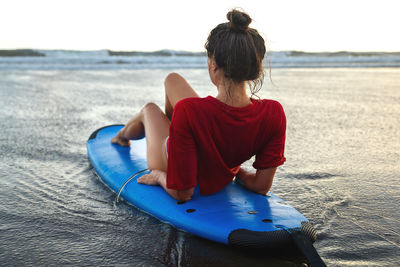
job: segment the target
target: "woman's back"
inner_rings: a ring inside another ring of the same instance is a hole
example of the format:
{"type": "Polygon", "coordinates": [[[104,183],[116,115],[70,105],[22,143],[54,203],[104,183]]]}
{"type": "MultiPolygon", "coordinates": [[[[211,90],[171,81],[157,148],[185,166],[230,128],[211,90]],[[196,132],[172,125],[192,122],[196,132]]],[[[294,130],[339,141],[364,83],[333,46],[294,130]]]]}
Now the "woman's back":
{"type": "Polygon", "coordinates": [[[168,175],[171,185],[182,187],[199,184],[201,194],[211,194],[217,192],[233,179],[243,162],[256,155],[256,160],[253,165],[257,168],[267,168],[282,164],[285,159],[283,155],[286,123],[283,109],[278,102],[271,100],[252,100],[251,104],[241,108],[229,106],[212,97],[202,98],[188,98],[181,101],[176,105],[171,125],[170,136],[168,143],[168,153],[174,158],[168,162],[168,175]],[[182,172],[182,165],[185,165],[186,172],[182,172]]]}

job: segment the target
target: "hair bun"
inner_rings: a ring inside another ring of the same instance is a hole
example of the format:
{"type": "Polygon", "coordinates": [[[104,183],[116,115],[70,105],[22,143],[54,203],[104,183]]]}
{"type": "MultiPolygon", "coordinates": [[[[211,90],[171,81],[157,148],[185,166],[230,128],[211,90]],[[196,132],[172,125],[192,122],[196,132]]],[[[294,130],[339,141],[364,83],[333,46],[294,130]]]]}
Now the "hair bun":
{"type": "Polygon", "coordinates": [[[229,20],[231,28],[234,30],[242,32],[245,32],[248,28],[249,24],[253,21],[252,20],[248,14],[244,12],[243,12],[235,9],[227,13],[227,19],[229,20]]]}

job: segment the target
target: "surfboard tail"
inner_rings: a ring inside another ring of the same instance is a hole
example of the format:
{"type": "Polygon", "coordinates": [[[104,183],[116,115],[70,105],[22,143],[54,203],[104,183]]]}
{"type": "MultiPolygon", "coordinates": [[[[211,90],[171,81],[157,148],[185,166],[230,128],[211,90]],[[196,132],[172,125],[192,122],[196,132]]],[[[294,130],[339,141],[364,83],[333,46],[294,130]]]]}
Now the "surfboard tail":
{"type": "Polygon", "coordinates": [[[291,229],[283,229],[275,231],[262,232],[258,231],[253,231],[246,229],[238,229],[231,232],[228,238],[228,242],[231,246],[240,248],[255,249],[274,249],[294,247],[291,232],[300,231],[313,243],[314,243],[317,237],[315,228],[308,222],[301,222],[301,228],[291,229]]]}

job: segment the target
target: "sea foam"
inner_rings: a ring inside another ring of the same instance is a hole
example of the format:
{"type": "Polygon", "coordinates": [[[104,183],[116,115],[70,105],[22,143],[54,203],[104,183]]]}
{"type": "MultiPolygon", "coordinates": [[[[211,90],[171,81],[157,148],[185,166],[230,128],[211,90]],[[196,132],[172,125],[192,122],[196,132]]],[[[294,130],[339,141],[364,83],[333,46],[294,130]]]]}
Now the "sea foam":
{"type": "MultiPolygon", "coordinates": [[[[0,50],[0,69],[37,69],[39,70],[50,69],[92,70],[115,69],[201,69],[207,67],[207,60],[205,52],[192,52],[168,50],[163,50],[151,52],[135,51],[118,51],[106,50],[86,51],[64,50],[41,50],[24,49],[20,50],[0,50]]],[[[274,68],[348,68],[371,67],[400,67],[400,52],[349,52],[345,51],[335,52],[324,52],[314,53],[299,51],[271,51],[264,60],[264,65],[274,68]]]]}

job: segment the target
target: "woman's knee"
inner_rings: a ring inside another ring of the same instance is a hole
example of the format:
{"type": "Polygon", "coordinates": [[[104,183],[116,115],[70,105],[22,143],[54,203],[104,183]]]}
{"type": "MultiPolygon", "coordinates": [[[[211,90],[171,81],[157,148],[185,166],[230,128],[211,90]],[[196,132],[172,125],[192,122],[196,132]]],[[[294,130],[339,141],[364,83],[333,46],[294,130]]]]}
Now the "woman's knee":
{"type": "Polygon", "coordinates": [[[144,105],[141,111],[141,115],[142,119],[141,120],[145,127],[149,127],[151,125],[156,125],[156,127],[166,127],[167,130],[169,130],[169,121],[165,114],[158,105],[152,102],[149,102],[144,105]]]}
{"type": "Polygon", "coordinates": [[[158,105],[152,102],[149,102],[145,104],[142,108],[141,112],[145,114],[145,113],[157,111],[161,110],[158,105]]]}
{"type": "Polygon", "coordinates": [[[165,88],[166,98],[169,104],[172,108],[174,107],[176,103],[183,99],[191,97],[199,97],[198,95],[184,78],[180,75],[176,73],[172,73],[168,74],[165,80],[165,88]]]}
{"type": "Polygon", "coordinates": [[[179,74],[174,72],[172,72],[167,75],[164,81],[165,89],[169,88],[170,86],[171,85],[183,80],[185,79],[179,74]]]}

